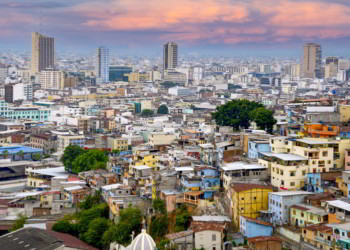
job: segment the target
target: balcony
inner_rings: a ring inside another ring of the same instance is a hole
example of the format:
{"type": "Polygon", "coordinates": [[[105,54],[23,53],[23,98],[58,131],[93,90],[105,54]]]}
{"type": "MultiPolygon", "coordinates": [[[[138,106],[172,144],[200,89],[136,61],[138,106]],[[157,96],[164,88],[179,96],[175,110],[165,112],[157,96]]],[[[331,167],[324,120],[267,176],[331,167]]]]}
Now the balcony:
{"type": "Polygon", "coordinates": [[[324,238],[317,236],[316,235],[315,240],[321,243],[326,244],[329,246],[332,246],[332,241],[326,240],[324,238]]]}

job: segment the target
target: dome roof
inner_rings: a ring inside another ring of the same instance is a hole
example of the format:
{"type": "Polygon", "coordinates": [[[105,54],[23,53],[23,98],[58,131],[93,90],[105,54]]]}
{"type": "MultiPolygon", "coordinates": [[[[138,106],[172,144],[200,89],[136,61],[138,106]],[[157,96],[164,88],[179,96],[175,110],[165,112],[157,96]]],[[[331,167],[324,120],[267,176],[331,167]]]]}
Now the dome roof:
{"type": "Polygon", "coordinates": [[[156,246],[155,242],[149,234],[147,234],[145,229],[142,229],[142,232],[132,241],[131,245],[129,245],[127,249],[130,250],[154,250],[156,246]]]}

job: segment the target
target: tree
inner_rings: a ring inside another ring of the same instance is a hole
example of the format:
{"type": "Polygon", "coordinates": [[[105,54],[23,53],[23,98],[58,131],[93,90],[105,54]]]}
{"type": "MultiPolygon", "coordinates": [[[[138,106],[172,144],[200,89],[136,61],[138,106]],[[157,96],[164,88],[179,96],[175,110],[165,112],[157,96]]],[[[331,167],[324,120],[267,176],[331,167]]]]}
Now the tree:
{"type": "Polygon", "coordinates": [[[91,208],[87,210],[83,210],[81,213],[77,214],[77,215],[79,222],[77,223],[77,227],[80,234],[80,237],[83,238],[83,234],[88,231],[90,222],[94,220],[96,218],[109,218],[109,208],[107,203],[102,203],[104,204],[95,205],[91,208]]]}
{"type": "Polygon", "coordinates": [[[32,159],[35,161],[40,161],[42,156],[41,154],[37,153],[38,154],[33,154],[32,159]]]}
{"type": "Polygon", "coordinates": [[[152,110],[148,109],[144,109],[141,113],[141,117],[149,117],[153,115],[154,113],[152,110]]]}
{"type": "Polygon", "coordinates": [[[52,230],[57,232],[66,233],[67,233],[76,237],[80,236],[79,235],[78,229],[76,224],[71,223],[67,220],[64,219],[59,221],[52,226],[52,230]]]}
{"type": "Polygon", "coordinates": [[[8,150],[4,150],[3,153],[4,160],[5,158],[6,160],[9,154],[8,150]]]}
{"type": "Polygon", "coordinates": [[[269,133],[272,133],[273,129],[273,127],[276,123],[276,121],[273,116],[274,112],[263,107],[259,108],[258,108],[252,111],[250,115],[251,116],[251,120],[255,122],[260,129],[265,130],[269,133]]]}
{"type": "Polygon", "coordinates": [[[22,228],[26,222],[28,218],[27,216],[20,214],[17,217],[17,218],[14,223],[10,231],[14,231],[22,228]]]}
{"type": "Polygon", "coordinates": [[[216,112],[212,113],[212,118],[216,120],[216,124],[223,126],[230,126],[237,130],[241,128],[248,128],[250,125],[250,113],[257,108],[263,107],[263,105],[259,103],[246,100],[234,100],[229,102],[224,105],[217,107],[216,112]]]}
{"type": "Polygon", "coordinates": [[[168,114],[169,110],[168,112],[168,107],[164,104],[160,106],[157,111],[157,114],[168,114]]]}
{"type": "Polygon", "coordinates": [[[84,149],[76,145],[70,145],[66,147],[62,156],[60,160],[62,161],[65,167],[65,170],[71,173],[72,171],[72,164],[75,159],[80,155],[84,153],[84,149]]]}
{"type": "Polygon", "coordinates": [[[128,208],[121,210],[119,220],[117,224],[110,227],[104,234],[102,238],[103,245],[108,245],[112,242],[116,242],[119,244],[126,245],[131,242],[131,235],[133,231],[136,235],[141,232],[143,215],[140,209],[132,207],[128,207],[128,208]]]}
{"type": "Polygon", "coordinates": [[[104,233],[108,228],[108,222],[106,218],[96,218],[90,222],[88,227],[88,231],[84,233],[83,237],[84,241],[91,245],[100,249],[103,247],[102,237],[104,233]]]}
{"type": "Polygon", "coordinates": [[[18,154],[21,160],[23,160],[24,152],[25,151],[21,150],[16,154],[18,154]]]}
{"type": "Polygon", "coordinates": [[[151,217],[150,227],[150,234],[156,241],[160,241],[168,231],[168,217],[166,208],[165,203],[162,199],[158,198],[156,198],[153,202],[152,206],[156,214],[151,217]]]}
{"type": "Polygon", "coordinates": [[[108,160],[108,156],[102,151],[95,149],[91,150],[88,150],[84,153],[77,156],[74,160],[71,165],[72,166],[71,171],[72,172],[76,174],[85,171],[99,169],[104,169],[106,168],[106,164],[108,160]]]}
{"type": "Polygon", "coordinates": [[[176,214],[175,231],[178,232],[179,232],[187,230],[190,224],[190,221],[191,215],[188,209],[187,205],[183,204],[176,210],[176,214]]]}
{"type": "Polygon", "coordinates": [[[120,150],[119,149],[115,149],[111,151],[111,153],[116,155],[119,156],[120,152],[120,150]]]}
{"type": "Polygon", "coordinates": [[[101,200],[100,199],[100,193],[99,191],[95,191],[97,192],[93,195],[90,195],[86,197],[86,199],[82,202],[78,204],[78,208],[86,210],[92,208],[94,205],[99,204],[101,200]]]}

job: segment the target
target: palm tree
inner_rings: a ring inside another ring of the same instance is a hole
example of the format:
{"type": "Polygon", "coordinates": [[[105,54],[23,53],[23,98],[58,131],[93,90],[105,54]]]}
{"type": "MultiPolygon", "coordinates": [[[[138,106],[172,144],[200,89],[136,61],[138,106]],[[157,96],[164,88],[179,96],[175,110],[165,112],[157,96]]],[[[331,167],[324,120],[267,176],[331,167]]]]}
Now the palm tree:
{"type": "Polygon", "coordinates": [[[8,150],[4,150],[3,153],[4,160],[5,159],[7,159],[8,155],[8,150]]]}
{"type": "Polygon", "coordinates": [[[24,153],[23,150],[21,150],[16,154],[18,154],[21,160],[23,160],[24,153]]]}

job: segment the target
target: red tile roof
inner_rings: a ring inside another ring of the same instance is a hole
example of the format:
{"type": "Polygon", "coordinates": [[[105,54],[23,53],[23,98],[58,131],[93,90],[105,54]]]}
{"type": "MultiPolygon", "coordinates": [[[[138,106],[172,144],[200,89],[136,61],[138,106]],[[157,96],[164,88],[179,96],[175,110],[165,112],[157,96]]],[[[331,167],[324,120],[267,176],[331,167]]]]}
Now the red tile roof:
{"type": "Polygon", "coordinates": [[[273,224],[271,224],[271,223],[256,219],[247,217],[245,216],[241,216],[243,217],[248,221],[262,225],[271,226],[272,228],[273,224]]]}
{"type": "Polygon", "coordinates": [[[248,242],[253,244],[256,243],[268,241],[276,241],[281,242],[283,241],[279,238],[275,236],[258,236],[256,237],[248,238],[248,242]]]}

